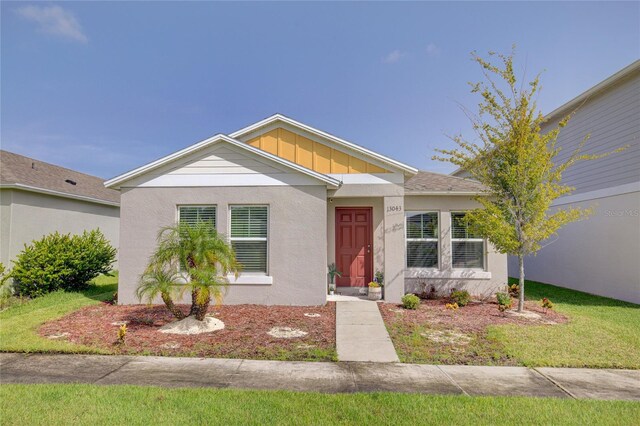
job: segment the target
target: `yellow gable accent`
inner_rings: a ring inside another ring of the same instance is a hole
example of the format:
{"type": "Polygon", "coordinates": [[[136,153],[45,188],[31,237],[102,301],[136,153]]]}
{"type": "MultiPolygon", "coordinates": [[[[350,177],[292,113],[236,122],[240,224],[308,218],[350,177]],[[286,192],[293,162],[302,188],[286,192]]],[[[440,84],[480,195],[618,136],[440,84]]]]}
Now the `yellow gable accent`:
{"type": "Polygon", "coordinates": [[[364,173],[388,173],[387,170],[341,151],[331,148],[323,144],[316,142],[283,128],[277,128],[247,141],[248,144],[315,171],[327,174],[332,173],[341,174],[364,173]]]}

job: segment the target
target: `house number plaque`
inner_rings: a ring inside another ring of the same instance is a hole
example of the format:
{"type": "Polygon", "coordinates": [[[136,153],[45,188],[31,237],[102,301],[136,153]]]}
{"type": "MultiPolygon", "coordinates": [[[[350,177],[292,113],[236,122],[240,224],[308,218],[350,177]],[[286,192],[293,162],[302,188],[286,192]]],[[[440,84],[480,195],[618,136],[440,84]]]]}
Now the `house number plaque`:
{"type": "Polygon", "coordinates": [[[386,212],[389,213],[397,212],[401,212],[402,210],[402,205],[394,205],[390,206],[387,206],[386,212]]]}

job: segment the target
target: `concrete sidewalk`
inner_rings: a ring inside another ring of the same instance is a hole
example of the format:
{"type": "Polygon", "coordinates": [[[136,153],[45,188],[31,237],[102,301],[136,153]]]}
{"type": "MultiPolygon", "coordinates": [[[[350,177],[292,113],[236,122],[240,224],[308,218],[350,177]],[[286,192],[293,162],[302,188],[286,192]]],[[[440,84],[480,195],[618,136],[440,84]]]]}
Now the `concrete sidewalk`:
{"type": "Polygon", "coordinates": [[[339,361],[372,362],[400,362],[379,310],[376,301],[337,301],[336,306],[336,348],[339,361]]]}
{"type": "Polygon", "coordinates": [[[310,391],[331,393],[387,391],[438,394],[478,395],[640,400],[640,370],[608,370],[553,368],[530,369],[523,367],[449,366],[388,363],[339,362],[335,363],[266,361],[226,359],[180,358],[131,356],[62,355],[0,353],[0,383],[86,383],[102,385],[115,384],[149,385],[171,387],[200,387],[310,391]]]}

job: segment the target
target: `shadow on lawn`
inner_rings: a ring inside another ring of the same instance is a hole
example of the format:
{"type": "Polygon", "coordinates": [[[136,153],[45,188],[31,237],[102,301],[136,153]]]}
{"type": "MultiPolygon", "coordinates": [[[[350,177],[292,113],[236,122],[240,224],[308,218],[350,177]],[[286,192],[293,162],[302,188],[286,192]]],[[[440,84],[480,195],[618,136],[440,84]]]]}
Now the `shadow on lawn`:
{"type": "MultiPolygon", "coordinates": [[[[541,300],[544,296],[550,299],[555,303],[583,306],[624,307],[622,308],[640,309],[640,305],[632,303],[586,293],[549,284],[525,280],[525,294],[526,300],[541,300]]],[[[513,277],[509,277],[509,284],[518,284],[518,279],[513,277]]]]}

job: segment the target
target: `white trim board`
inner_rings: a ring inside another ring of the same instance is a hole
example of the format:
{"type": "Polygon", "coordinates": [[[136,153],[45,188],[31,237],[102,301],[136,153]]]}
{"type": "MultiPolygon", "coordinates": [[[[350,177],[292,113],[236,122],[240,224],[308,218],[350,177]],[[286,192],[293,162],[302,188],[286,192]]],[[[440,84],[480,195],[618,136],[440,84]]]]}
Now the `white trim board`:
{"type": "Polygon", "coordinates": [[[52,190],[17,183],[15,184],[0,184],[0,189],[8,189],[21,190],[53,196],[57,196],[62,198],[66,198],[111,206],[118,207],[121,205],[118,203],[99,199],[91,197],[73,194],[52,190]]]}
{"type": "Polygon", "coordinates": [[[341,147],[381,162],[386,166],[402,171],[410,175],[415,175],[418,171],[418,169],[387,157],[370,150],[307,125],[280,114],[273,115],[230,134],[231,138],[241,138],[246,135],[277,122],[285,123],[290,125],[297,129],[302,130],[316,136],[333,143],[341,147]]]}
{"type": "Polygon", "coordinates": [[[150,163],[111,179],[105,182],[105,187],[118,188],[125,182],[168,164],[221,142],[227,143],[234,146],[276,163],[320,181],[331,187],[339,187],[341,182],[331,177],[311,170],[261,150],[245,143],[221,134],[219,134],[150,163]]]}

